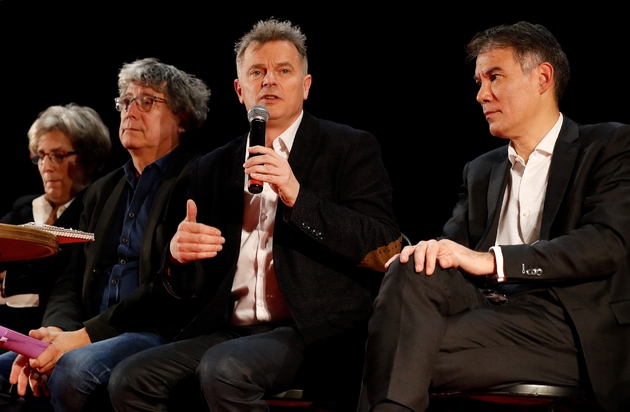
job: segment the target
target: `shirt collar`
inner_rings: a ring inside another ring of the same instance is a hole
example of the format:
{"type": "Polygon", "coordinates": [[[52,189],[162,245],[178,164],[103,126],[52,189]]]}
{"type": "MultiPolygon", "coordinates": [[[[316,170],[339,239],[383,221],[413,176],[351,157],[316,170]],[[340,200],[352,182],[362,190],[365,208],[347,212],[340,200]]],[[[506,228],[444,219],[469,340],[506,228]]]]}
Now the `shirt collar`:
{"type": "MultiPolygon", "coordinates": [[[[174,155],[175,151],[179,150],[179,146],[178,146],[166,154],[145,167],[145,170],[150,167],[154,168],[162,174],[164,174],[168,167],[174,155]]],[[[139,178],[136,175],[136,170],[132,160],[132,158],[125,163],[123,167],[125,172],[127,181],[134,187],[137,182],[139,178]]]]}
{"type": "MultiPolygon", "coordinates": [[[[548,132],[545,136],[539,143],[534,150],[535,152],[539,152],[540,154],[549,156],[552,155],[554,147],[560,132],[563,122],[563,116],[560,112],[558,119],[552,128],[548,132]]],[[[513,166],[515,162],[519,156],[511,143],[508,146],[508,158],[513,166]]]]}

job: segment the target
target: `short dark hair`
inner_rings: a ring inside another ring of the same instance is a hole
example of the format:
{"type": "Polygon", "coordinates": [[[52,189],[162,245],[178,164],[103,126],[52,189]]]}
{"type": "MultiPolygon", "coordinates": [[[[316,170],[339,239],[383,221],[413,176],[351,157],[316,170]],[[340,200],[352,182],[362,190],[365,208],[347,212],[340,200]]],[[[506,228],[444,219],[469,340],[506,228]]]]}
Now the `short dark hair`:
{"type": "Polygon", "coordinates": [[[119,72],[118,81],[119,95],[123,96],[130,84],[137,83],[165,94],[168,106],[178,117],[182,126],[187,131],[193,131],[199,129],[205,121],[208,113],[208,103],[210,96],[210,90],[203,81],[171,65],[165,64],[154,58],[145,58],[129,63],[125,63],[119,72]]]}
{"type": "Polygon", "coordinates": [[[292,43],[296,48],[301,58],[302,62],[303,76],[308,75],[308,65],[306,49],[306,37],[298,26],[293,24],[289,21],[280,21],[273,18],[266,20],[257,22],[250,31],[245,34],[241,38],[235,45],[237,72],[240,72],[240,66],[245,51],[251,43],[257,43],[263,44],[273,41],[286,41],[292,43]]]}
{"type": "Polygon", "coordinates": [[[514,56],[521,66],[524,73],[528,73],[535,67],[545,62],[549,63],[554,68],[555,94],[556,100],[560,101],[566,89],[570,76],[569,62],[558,41],[548,29],[542,25],[523,21],[510,25],[499,25],[478,33],[472,38],[466,48],[470,60],[476,59],[481,53],[494,48],[513,48],[514,56]]]}

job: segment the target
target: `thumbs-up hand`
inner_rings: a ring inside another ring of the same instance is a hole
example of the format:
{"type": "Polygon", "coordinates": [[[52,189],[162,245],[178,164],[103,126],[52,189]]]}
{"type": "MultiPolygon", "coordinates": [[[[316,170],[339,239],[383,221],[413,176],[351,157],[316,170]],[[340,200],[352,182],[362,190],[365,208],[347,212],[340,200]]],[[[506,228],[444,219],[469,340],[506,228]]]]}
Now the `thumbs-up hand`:
{"type": "Polygon", "coordinates": [[[170,244],[171,264],[185,264],[191,261],[215,257],[222,248],[225,239],[221,236],[221,232],[216,228],[196,222],[197,214],[197,208],[195,202],[190,199],[187,202],[187,211],[185,219],[179,225],[177,231],[173,237],[170,244]]]}

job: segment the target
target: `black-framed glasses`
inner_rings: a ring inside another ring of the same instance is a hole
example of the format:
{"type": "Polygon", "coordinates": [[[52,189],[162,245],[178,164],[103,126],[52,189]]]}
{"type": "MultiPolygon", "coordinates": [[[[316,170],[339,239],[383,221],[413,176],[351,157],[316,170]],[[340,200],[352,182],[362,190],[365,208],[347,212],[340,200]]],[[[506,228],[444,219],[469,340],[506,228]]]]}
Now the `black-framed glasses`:
{"type": "Polygon", "coordinates": [[[54,151],[48,153],[42,152],[35,154],[31,154],[30,157],[32,163],[37,165],[38,163],[43,162],[45,157],[48,156],[50,160],[53,164],[61,164],[66,157],[79,153],[75,151],[54,151]]]}
{"type": "Polygon", "coordinates": [[[156,101],[160,102],[167,103],[167,100],[163,98],[147,94],[142,94],[136,97],[124,96],[115,98],[116,108],[117,111],[121,112],[123,111],[128,112],[130,104],[135,101],[137,106],[140,111],[145,112],[150,111],[156,101]]]}

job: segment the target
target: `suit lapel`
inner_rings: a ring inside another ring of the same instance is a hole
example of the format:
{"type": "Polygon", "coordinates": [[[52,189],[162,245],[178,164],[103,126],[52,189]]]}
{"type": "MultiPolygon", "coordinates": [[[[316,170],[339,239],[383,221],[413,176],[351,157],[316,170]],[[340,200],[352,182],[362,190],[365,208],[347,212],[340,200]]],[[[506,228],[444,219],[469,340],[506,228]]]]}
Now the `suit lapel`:
{"type": "Polygon", "coordinates": [[[554,148],[549,173],[549,178],[546,191],[545,200],[541,225],[540,239],[549,239],[551,226],[556,216],[562,201],[566,193],[572,173],[567,173],[566,170],[573,170],[578,155],[579,143],[576,141],[578,137],[578,125],[566,117],[564,117],[564,122],[554,148]]]}
{"type": "Polygon", "coordinates": [[[506,156],[500,161],[493,164],[490,176],[486,201],[487,207],[488,224],[484,233],[480,240],[479,245],[476,249],[486,251],[495,244],[498,230],[498,226],[502,203],[509,175],[510,163],[507,159],[507,147],[506,150],[506,156]]]}
{"type": "MultiPolygon", "coordinates": [[[[96,263],[100,257],[101,252],[106,238],[107,238],[113,217],[118,209],[118,205],[121,197],[126,180],[126,178],[123,172],[121,177],[108,198],[103,207],[101,213],[96,220],[95,224],[91,224],[87,231],[94,233],[104,234],[101,236],[96,236],[93,244],[84,246],[96,251],[99,253],[86,253],[87,260],[86,267],[96,269],[96,263]]],[[[92,276],[84,277],[83,290],[83,296],[91,296],[90,292],[92,276]]]]}
{"type": "Polygon", "coordinates": [[[317,120],[306,112],[304,112],[302,120],[296,134],[294,141],[288,160],[292,170],[297,180],[301,182],[307,179],[314,164],[315,158],[314,154],[318,152],[316,147],[319,143],[317,137],[317,120]]]}
{"type": "MultiPolygon", "coordinates": [[[[224,252],[228,250],[231,256],[238,256],[240,251],[241,233],[243,222],[244,204],[244,188],[245,176],[243,166],[245,158],[247,135],[240,137],[235,144],[229,147],[225,157],[224,174],[221,181],[225,182],[226,192],[222,197],[224,204],[223,208],[226,212],[226,220],[225,222],[227,230],[226,243],[224,246],[224,252]]],[[[218,191],[212,190],[213,194],[218,191]]]]}

